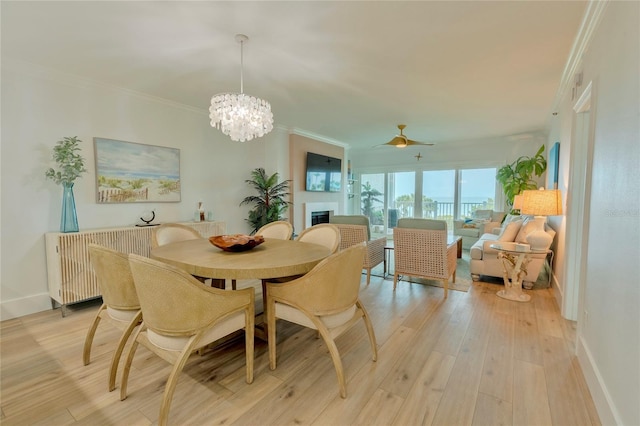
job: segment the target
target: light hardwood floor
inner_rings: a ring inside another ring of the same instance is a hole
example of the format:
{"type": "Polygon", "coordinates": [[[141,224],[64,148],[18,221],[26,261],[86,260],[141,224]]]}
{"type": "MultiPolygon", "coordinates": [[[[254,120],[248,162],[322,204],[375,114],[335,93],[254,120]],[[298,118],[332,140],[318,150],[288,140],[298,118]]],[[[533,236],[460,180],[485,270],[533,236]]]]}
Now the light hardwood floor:
{"type": "MultiPolygon", "coordinates": [[[[339,425],[600,425],[599,420],[574,354],[575,324],[561,318],[550,290],[531,290],[531,303],[514,302],[496,298],[497,284],[474,283],[468,293],[452,291],[444,301],[442,288],[400,282],[396,292],[392,292],[392,281],[373,276],[368,287],[363,274],[361,298],[372,318],[379,348],[378,362],[373,362],[363,323],[354,327],[337,340],[347,376],[347,399],[340,399],[335,372],[326,348],[314,331],[280,321],[278,327],[278,368],[270,372],[266,343],[256,339],[254,384],[244,383],[244,345],[241,339],[191,357],[177,385],[169,419],[170,424],[203,425],[288,425],[292,424],[339,425]]],[[[103,321],[96,334],[90,365],[82,366],[82,346],[86,332],[98,306],[94,303],[71,309],[64,319],[58,309],[1,322],[1,425],[144,425],[157,423],[160,400],[171,366],[140,346],[132,368],[126,401],[119,401],[119,387],[113,392],[107,392],[107,374],[111,355],[120,331],[103,321]]]]}

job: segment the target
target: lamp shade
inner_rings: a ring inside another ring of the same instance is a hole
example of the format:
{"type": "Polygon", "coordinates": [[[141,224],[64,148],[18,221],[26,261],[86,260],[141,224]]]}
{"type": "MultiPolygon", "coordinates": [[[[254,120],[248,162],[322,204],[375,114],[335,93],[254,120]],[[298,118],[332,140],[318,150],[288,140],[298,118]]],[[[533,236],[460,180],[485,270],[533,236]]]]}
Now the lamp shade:
{"type": "Polygon", "coordinates": [[[513,205],[513,209],[516,210],[520,210],[522,209],[523,195],[521,194],[517,194],[519,195],[515,195],[513,205]]]}
{"type": "MultiPolygon", "coordinates": [[[[525,190],[522,194],[521,214],[525,214],[539,216],[553,216],[562,214],[562,199],[560,190],[555,189],[549,190],[540,189],[542,190],[525,190]]],[[[514,209],[515,207],[515,199],[514,201],[514,209]]]]}

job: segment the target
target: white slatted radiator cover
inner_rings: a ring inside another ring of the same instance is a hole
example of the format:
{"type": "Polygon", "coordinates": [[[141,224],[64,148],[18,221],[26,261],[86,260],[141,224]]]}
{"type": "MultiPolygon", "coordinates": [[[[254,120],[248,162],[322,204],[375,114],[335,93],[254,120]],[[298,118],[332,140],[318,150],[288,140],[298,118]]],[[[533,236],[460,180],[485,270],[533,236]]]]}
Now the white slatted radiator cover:
{"type": "MultiPolygon", "coordinates": [[[[101,295],[95,274],[91,265],[87,247],[89,243],[95,243],[125,253],[133,253],[145,256],[150,256],[151,236],[155,227],[127,227],[119,228],[90,230],[74,233],[45,233],[45,238],[47,261],[48,285],[50,297],[62,306],[99,297],[101,295]]],[[[226,230],[226,224],[222,222],[183,223],[194,228],[204,237],[224,234],[226,230]]]]}

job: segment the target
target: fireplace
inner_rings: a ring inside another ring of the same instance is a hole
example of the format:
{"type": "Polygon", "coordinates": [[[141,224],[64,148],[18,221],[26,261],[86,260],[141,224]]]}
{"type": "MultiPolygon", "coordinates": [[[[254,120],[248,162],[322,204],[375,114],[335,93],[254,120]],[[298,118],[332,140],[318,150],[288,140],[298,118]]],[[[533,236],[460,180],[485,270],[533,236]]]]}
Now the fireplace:
{"type": "Polygon", "coordinates": [[[311,212],[311,222],[312,226],[322,223],[329,223],[330,216],[330,212],[328,210],[326,211],[317,211],[311,212]]]}
{"type": "Polygon", "coordinates": [[[315,202],[313,203],[305,203],[304,227],[305,229],[318,223],[328,223],[333,215],[338,213],[338,209],[339,207],[337,202],[315,202]]]}

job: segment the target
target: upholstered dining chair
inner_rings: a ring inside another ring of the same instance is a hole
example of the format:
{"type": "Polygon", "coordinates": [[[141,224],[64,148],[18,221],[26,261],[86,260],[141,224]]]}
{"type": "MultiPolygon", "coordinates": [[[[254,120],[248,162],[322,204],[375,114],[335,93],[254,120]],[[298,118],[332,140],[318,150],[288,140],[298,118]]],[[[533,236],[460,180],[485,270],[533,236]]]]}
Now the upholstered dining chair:
{"type": "Polygon", "coordinates": [[[400,275],[404,275],[443,281],[444,297],[448,297],[448,286],[449,280],[452,276],[454,283],[456,278],[457,254],[457,242],[447,243],[447,229],[446,222],[442,221],[416,218],[404,220],[400,219],[397,227],[393,229],[394,243],[394,292],[400,275]]]}
{"type": "Polygon", "coordinates": [[[103,301],[86,335],[83,351],[83,363],[87,366],[90,362],[91,348],[96,331],[101,320],[105,319],[120,329],[122,333],[112,357],[108,379],[108,390],[112,392],[115,388],[116,376],[119,362],[124,348],[135,327],[141,323],[142,315],[129,265],[128,255],[124,254],[112,249],[92,243],[88,245],[88,250],[91,264],[95,272],[103,301]]]}
{"type": "Polygon", "coordinates": [[[293,227],[290,222],[284,221],[275,221],[267,224],[261,227],[256,233],[256,235],[261,235],[265,238],[268,238],[284,240],[290,240],[292,236],[293,232],[293,227]]]}
{"type": "MultiPolygon", "coordinates": [[[[367,286],[370,283],[371,271],[374,267],[385,261],[384,249],[387,243],[386,237],[381,237],[370,241],[369,217],[363,215],[334,215],[329,222],[339,228],[341,239],[339,250],[343,250],[353,245],[365,242],[367,247],[363,263],[363,267],[367,272],[367,286]]],[[[386,263],[384,269],[386,272],[386,263]]]]}
{"type": "Polygon", "coordinates": [[[321,223],[305,229],[300,234],[296,239],[297,241],[317,244],[325,246],[330,249],[331,254],[336,252],[340,246],[341,237],[339,229],[334,225],[326,223],[321,223]]]}
{"type": "MultiPolygon", "coordinates": [[[[151,240],[151,247],[154,248],[176,242],[203,238],[201,234],[195,229],[186,225],[175,223],[167,223],[159,226],[153,230],[151,240]]],[[[225,279],[210,279],[211,287],[224,288],[225,286],[225,279]]],[[[209,279],[204,277],[194,276],[198,280],[204,284],[209,279]]],[[[231,288],[236,289],[235,282],[234,281],[231,288]]]]}
{"type": "Polygon", "coordinates": [[[144,320],[135,335],[123,368],[120,399],[126,399],[128,378],[137,347],[139,343],[174,366],[166,383],[160,408],[159,425],[167,424],[171,402],[178,378],[190,355],[196,350],[237,331],[244,329],[246,358],[246,383],[253,383],[254,345],[254,303],[255,297],[253,288],[247,288],[235,291],[229,291],[203,286],[189,274],[173,266],[133,254],[128,257],[144,320]]]}
{"type": "Polygon", "coordinates": [[[193,228],[186,225],[175,223],[166,223],[155,228],[152,233],[151,243],[151,247],[154,248],[175,242],[202,238],[199,232],[193,228]]]}
{"type": "Polygon", "coordinates": [[[377,346],[374,331],[367,312],[359,299],[361,267],[365,252],[364,244],[358,244],[330,256],[322,261],[309,272],[300,278],[284,283],[267,282],[266,287],[269,363],[271,370],[276,369],[276,320],[280,319],[295,323],[318,331],[328,348],[337,374],[341,398],[347,398],[346,385],[342,363],[335,339],[362,318],[367,330],[371,346],[373,362],[377,360],[377,346]]]}

